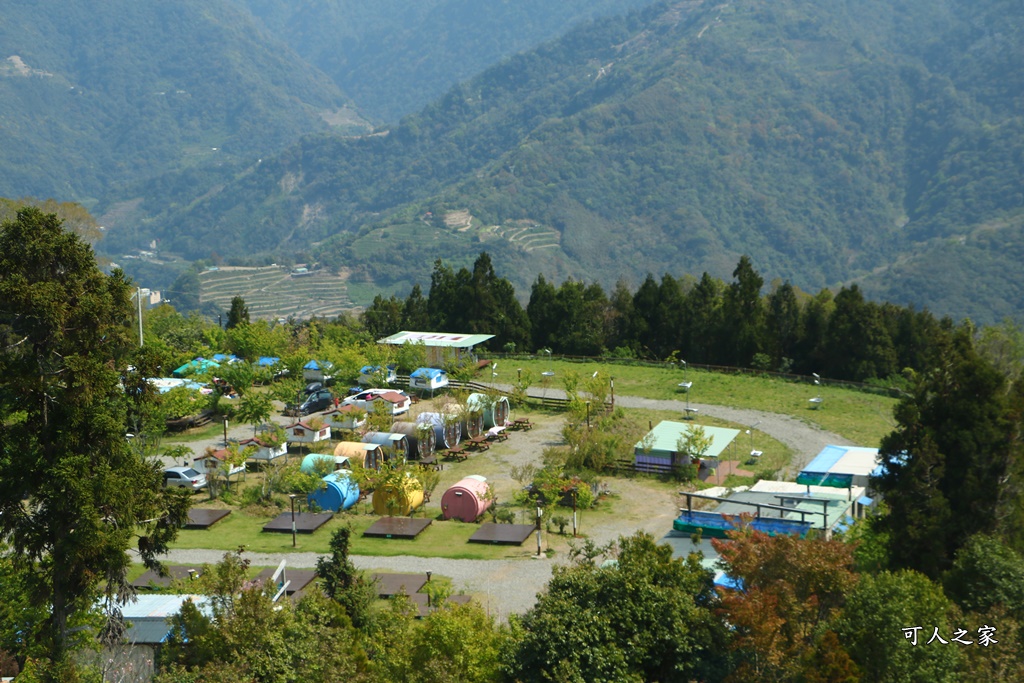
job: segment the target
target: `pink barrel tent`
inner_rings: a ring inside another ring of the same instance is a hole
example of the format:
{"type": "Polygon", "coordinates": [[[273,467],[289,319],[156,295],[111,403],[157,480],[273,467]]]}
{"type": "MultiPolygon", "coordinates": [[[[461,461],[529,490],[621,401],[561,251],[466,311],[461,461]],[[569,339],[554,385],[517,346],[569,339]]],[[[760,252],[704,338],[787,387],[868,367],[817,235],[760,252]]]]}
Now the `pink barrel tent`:
{"type": "Polygon", "coordinates": [[[462,479],[446,490],[441,499],[441,503],[444,519],[456,518],[468,523],[474,522],[489,508],[493,501],[487,498],[488,488],[485,477],[477,475],[471,475],[462,479]]]}

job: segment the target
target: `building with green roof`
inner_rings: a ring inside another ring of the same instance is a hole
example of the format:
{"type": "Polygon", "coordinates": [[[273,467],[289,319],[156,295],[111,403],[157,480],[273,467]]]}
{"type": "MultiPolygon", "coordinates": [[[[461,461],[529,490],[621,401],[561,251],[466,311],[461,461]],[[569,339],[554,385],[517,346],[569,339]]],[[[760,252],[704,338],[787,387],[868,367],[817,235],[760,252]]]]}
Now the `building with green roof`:
{"type": "Polygon", "coordinates": [[[686,439],[692,430],[700,428],[711,441],[709,448],[701,457],[705,459],[718,459],[739,434],[739,430],[663,420],[656,426],[634,447],[635,459],[635,469],[639,471],[658,472],[666,472],[677,466],[690,464],[689,456],[680,452],[680,441],[686,439]]]}

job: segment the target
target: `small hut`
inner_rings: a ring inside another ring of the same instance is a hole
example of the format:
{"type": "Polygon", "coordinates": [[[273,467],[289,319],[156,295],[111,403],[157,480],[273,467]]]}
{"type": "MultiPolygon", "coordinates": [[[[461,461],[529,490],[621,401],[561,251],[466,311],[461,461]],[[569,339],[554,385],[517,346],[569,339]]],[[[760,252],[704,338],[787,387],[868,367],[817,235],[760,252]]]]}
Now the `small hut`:
{"type": "Polygon", "coordinates": [[[489,508],[493,501],[487,499],[488,489],[485,476],[471,475],[462,479],[445,491],[440,502],[445,520],[455,518],[468,523],[474,522],[489,508]]]}
{"type": "Polygon", "coordinates": [[[347,458],[353,462],[357,462],[365,468],[376,469],[385,461],[385,454],[379,445],[371,443],[351,442],[339,442],[336,446],[334,452],[335,457],[347,458]]]}
{"type": "Polygon", "coordinates": [[[396,370],[396,366],[392,365],[386,366],[377,366],[367,365],[362,367],[357,381],[359,385],[368,386],[378,384],[390,384],[396,381],[397,377],[396,370]]]}
{"type": "Polygon", "coordinates": [[[317,491],[308,495],[307,502],[311,506],[314,502],[320,509],[335,512],[349,509],[359,500],[360,490],[358,484],[350,478],[349,473],[344,471],[339,471],[328,474],[323,478],[325,486],[317,491]]]}
{"type": "Polygon", "coordinates": [[[434,453],[436,445],[436,436],[432,425],[424,425],[411,422],[395,422],[392,426],[392,433],[400,433],[406,436],[408,458],[421,459],[434,453]]]}
{"type": "Polygon", "coordinates": [[[288,444],[294,443],[311,444],[319,442],[329,440],[331,435],[329,426],[325,424],[319,427],[315,427],[305,421],[299,421],[285,427],[288,444]]]}
{"type": "Polygon", "coordinates": [[[392,451],[395,457],[405,459],[409,459],[409,442],[407,436],[402,433],[368,432],[362,438],[363,443],[380,445],[383,449],[392,451]]]}
{"type": "Polygon", "coordinates": [[[408,474],[403,485],[387,484],[379,487],[373,492],[372,503],[374,512],[379,515],[405,515],[421,506],[424,501],[424,493],[418,480],[408,474]]]}
{"type": "Polygon", "coordinates": [[[303,378],[307,383],[314,382],[325,382],[331,378],[330,372],[333,370],[333,363],[327,361],[311,360],[303,366],[303,378]]]}
{"type": "Polygon", "coordinates": [[[209,475],[215,472],[226,472],[226,476],[230,478],[233,475],[244,472],[245,468],[244,464],[229,466],[227,460],[230,454],[227,449],[221,449],[217,450],[211,450],[193,459],[193,468],[200,472],[209,475]]]}
{"type": "Polygon", "coordinates": [[[322,414],[322,418],[332,429],[345,430],[354,430],[358,429],[364,425],[366,421],[366,412],[360,408],[351,404],[347,404],[332,408],[322,414]]]}
{"type": "Polygon", "coordinates": [[[484,428],[488,429],[497,426],[504,427],[510,415],[510,405],[507,396],[499,396],[494,400],[485,394],[479,393],[473,393],[467,399],[467,406],[472,410],[481,412],[483,416],[484,428]]]}
{"type": "Polygon", "coordinates": [[[431,392],[449,386],[449,381],[448,374],[443,369],[435,368],[427,368],[419,368],[410,374],[410,389],[417,389],[431,392]]]}
{"type": "Polygon", "coordinates": [[[447,415],[440,413],[421,413],[418,418],[418,423],[424,425],[428,425],[433,428],[435,435],[435,446],[440,443],[445,448],[451,448],[457,445],[462,437],[462,432],[461,423],[456,419],[452,419],[453,416],[447,415]]]}
{"type": "Polygon", "coordinates": [[[243,448],[254,447],[258,450],[248,459],[260,462],[270,462],[281,456],[287,456],[287,443],[283,442],[275,446],[271,443],[265,442],[258,437],[241,440],[238,444],[243,448]]]}

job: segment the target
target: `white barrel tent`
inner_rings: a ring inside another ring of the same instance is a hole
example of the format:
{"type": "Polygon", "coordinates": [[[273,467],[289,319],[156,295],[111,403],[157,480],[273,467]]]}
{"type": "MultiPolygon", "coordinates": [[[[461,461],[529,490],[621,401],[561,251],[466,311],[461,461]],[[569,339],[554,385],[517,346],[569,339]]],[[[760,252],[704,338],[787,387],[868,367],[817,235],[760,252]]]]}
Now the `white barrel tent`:
{"type": "Polygon", "coordinates": [[[405,459],[409,459],[409,444],[408,437],[402,433],[376,432],[372,431],[366,433],[362,438],[363,443],[370,443],[379,445],[386,451],[390,450],[394,455],[394,457],[405,459]]]}
{"type": "Polygon", "coordinates": [[[483,416],[484,428],[488,429],[495,426],[505,427],[510,414],[510,405],[507,397],[500,395],[492,399],[488,395],[480,393],[473,393],[467,399],[467,406],[472,410],[481,412],[483,416]]]}
{"type": "Polygon", "coordinates": [[[457,445],[461,439],[462,435],[461,424],[455,416],[438,413],[421,413],[417,419],[419,424],[429,425],[433,428],[435,435],[435,446],[439,444],[446,448],[451,448],[457,445]]]}
{"type": "Polygon", "coordinates": [[[484,430],[484,418],[482,410],[478,408],[460,404],[452,399],[439,405],[439,413],[451,417],[458,416],[458,420],[461,428],[461,438],[471,438],[479,436],[484,430]]]}
{"type": "Polygon", "coordinates": [[[411,422],[395,422],[392,426],[392,432],[405,435],[409,457],[416,459],[421,459],[434,453],[436,445],[435,433],[432,425],[422,425],[411,422]]]}

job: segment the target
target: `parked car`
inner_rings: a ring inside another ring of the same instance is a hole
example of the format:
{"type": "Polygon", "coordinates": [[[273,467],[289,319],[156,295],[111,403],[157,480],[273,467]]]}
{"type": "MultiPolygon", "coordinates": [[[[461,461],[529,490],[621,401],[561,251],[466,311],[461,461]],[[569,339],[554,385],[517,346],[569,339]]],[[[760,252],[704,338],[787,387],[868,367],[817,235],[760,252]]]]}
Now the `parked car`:
{"type": "Polygon", "coordinates": [[[164,470],[163,474],[165,487],[176,487],[189,488],[193,491],[197,491],[207,486],[208,482],[205,474],[201,473],[192,467],[172,467],[164,470]]]}
{"type": "Polygon", "coordinates": [[[391,407],[391,414],[396,415],[407,412],[411,405],[411,399],[408,394],[391,389],[368,389],[347,397],[343,400],[343,404],[356,406],[368,413],[373,412],[375,403],[382,402],[391,407]]]}
{"type": "Polygon", "coordinates": [[[331,391],[326,389],[320,389],[306,396],[301,403],[295,404],[289,404],[285,411],[285,415],[296,416],[304,416],[316,412],[323,411],[334,404],[334,397],[331,391]]]}
{"type": "Polygon", "coordinates": [[[313,382],[308,384],[307,384],[304,390],[304,394],[308,395],[321,390],[325,387],[321,382],[313,382]]]}

